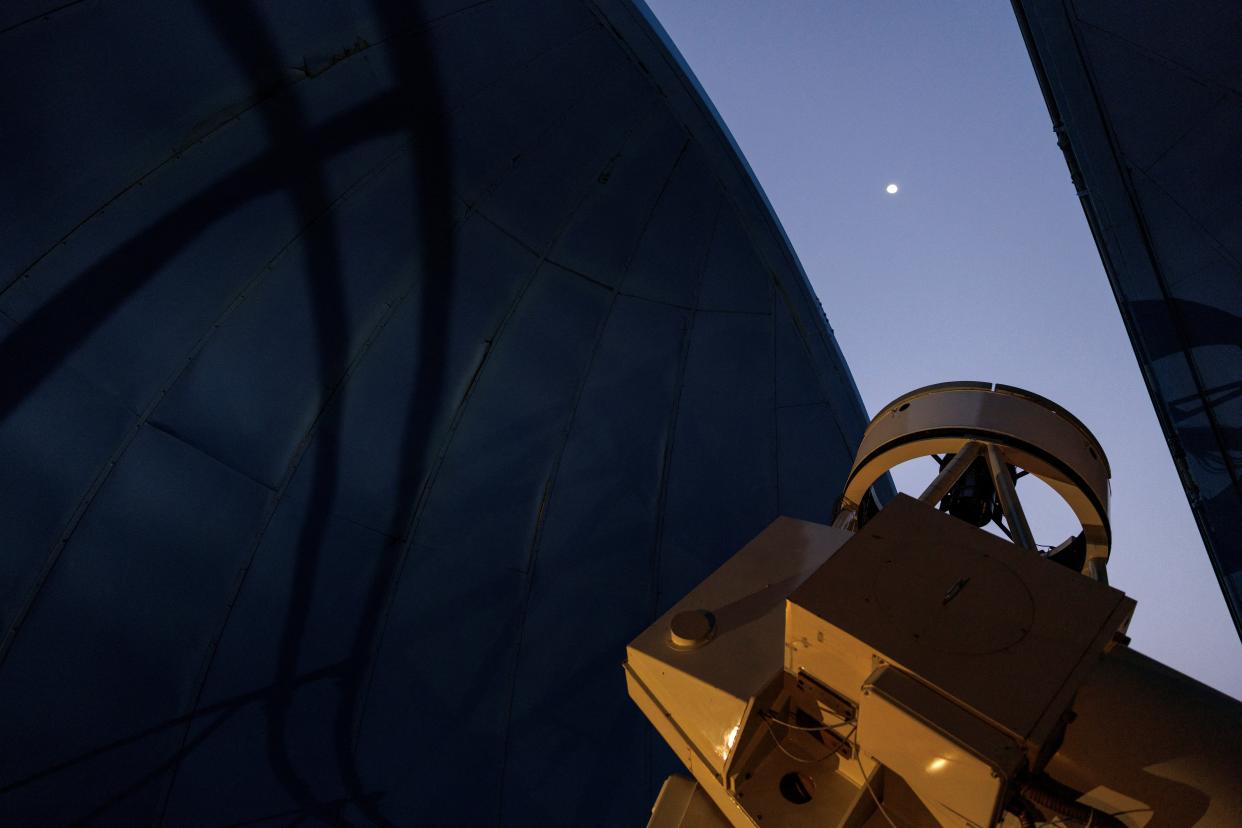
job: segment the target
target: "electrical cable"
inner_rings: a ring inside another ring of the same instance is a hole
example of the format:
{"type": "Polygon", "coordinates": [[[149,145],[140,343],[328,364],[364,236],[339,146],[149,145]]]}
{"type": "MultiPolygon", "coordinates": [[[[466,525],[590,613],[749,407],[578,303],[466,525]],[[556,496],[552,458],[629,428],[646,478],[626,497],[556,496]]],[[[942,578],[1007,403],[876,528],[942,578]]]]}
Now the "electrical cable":
{"type": "Polygon", "coordinates": [[[836,733],[836,728],[848,725],[853,724],[853,719],[844,719],[840,724],[832,725],[806,726],[798,725],[782,720],[771,714],[766,712],[761,714],[765,720],[782,726],[790,729],[807,732],[814,732],[831,731],[836,733]]]}
{"type": "Polygon", "coordinates": [[[1018,811],[1009,811],[1016,816],[1020,824],[1020,828],[1036,828],[1036,824],[1030,811],[1025,808],[1020,808],[1018,811]]]}
{"type": "Polygon", "coordinates": [[[767,732],[772,739],[778,749],[789,758],[797,762],[805,764],[817,764],[824,761],[836,753],[834,749],[824,756],[816,759],[800,757],[793,754],[784,747],[771,726],[772,720],[764,717],[767,732]]]}
{"type": "Polygon", "coordinates": [[[1023,799],[1042,806],[1061,816],[1080,823],[1088,828],[1125,828],[1125,823],[1115,816],[1080,802],[1067,799],[1057,793],[1045,789],[1028,781],[1019,781],[1017,785],[1018,791],[1023,799]]]}
{"type": "Polygon", "coordinates": [[[1048,824],[1043,820],[1042,816],[1030,802],[1020,796],[1013,796],[1005,807],[1005,811],[1013,815],[1018,819],[1020,828],[1036,828],[1037,823],[1046,828],[1048,824]]]}
{"type": "Polygon", "coordinates": [[[857,740],[855,735],[857,731],[856,725],[850,736],[855,736],[853,743],[853,750],[854,758],[860,770],[863,780],[863,784],[875,803],[877,808],[886,821],[894,828],[898,828],[895,822],[888,814],[874,790],[871,786],[871,781],[861,761],[861,755],[857,740]]]}
{"type": "MultiPolygon", "coordinates": [[[[1042,828],[1057,828],[1060,826],[1066,826],[1066,828],[1077,828],[1082,824],[1064,817],[1059,817],[1056,819],[1043,823],[1042,828]]],[[[1105,812],[1106,816],[1116,818],[1133,814],[1140,813],[1153,814],[1152,808],[1137,808],[1109,813],[1105,812]]],[[[1126,825],[1125,821],[1117,820],[1122,822],[1122,825],[1126,825]]]]}

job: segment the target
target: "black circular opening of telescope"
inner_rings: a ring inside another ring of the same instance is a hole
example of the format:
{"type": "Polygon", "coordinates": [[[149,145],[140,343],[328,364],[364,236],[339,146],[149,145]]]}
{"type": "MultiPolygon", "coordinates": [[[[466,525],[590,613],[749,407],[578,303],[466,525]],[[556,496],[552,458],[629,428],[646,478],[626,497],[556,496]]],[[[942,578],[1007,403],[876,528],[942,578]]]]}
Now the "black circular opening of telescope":
{"type": "Polygon", "coordinates": [[[808,774],[797,772],[789,772],[780,779],[779,790],[785,799],[794,804],[801,805],[809,803],[813,797],[814,791],[814,781],[808,774]]]}

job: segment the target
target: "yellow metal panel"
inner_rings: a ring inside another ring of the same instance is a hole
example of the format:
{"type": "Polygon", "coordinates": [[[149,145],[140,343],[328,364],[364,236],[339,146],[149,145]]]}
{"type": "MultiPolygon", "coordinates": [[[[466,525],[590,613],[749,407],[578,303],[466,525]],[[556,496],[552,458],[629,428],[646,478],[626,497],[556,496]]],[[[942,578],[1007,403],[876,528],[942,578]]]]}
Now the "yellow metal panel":
{"type": "Polygon", "coordinates": [[[735,745],[748,701],[760,692],[781,672],[785,598],[851,535],[843,530],[783,517],[775,521],[627,647],[628,667],[675,722],[701,758],[720,776],[735,745]],[[672,620],[683,613],[705,611],[713,618],[714,628],[708,642],[690,649],[673,639],[670,629],[672,620]]]}
{"type": "Polygon", "coordinates": [[[1012,740],[893,667],[882,667],[867,681],[859,709],[859,741],[872,756],[902,777],[944,825],[969,825],[953,813],[980,825],[990,825],[999,808],[1003,778],[1018,770],[1023,758],[1021,749],[1012,740]]]}
{"type": "Polygon", "coordinates": [[[1086,672],[1133,609],[1133,602],[1118,591],[1048,561],[900,494],[790,597],[791,628],[787,634],[792,669],[802,669],[835,689],[857,696],[860,673],[870,673],[876,661],[894,663],[970,711],[1014,736],[1038,746],[1051,734],[1086,672]]]}
{"type": "Polygon", "coordinates": [[[677,775],[672,775],[665,780],[652,811],[652,816],[646,828],[731,828],[730,824],[696,781],[677,775]]]}

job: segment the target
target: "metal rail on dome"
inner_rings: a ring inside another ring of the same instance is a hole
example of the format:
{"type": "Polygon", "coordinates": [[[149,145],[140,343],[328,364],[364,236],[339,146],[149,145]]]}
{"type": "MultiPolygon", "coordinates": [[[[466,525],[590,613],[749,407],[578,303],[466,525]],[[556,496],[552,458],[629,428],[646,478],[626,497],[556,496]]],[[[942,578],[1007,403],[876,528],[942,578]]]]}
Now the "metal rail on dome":
{"type": "MultiPolygon", "coordinates": [[[[1036,552],[1037,548],[1015,486],[1015,468],[1044,480],[1069,505],[1081,525],[1082,573],[1106,583],[1106,563],[1110,554],[1111,534],[1108,515],[1110,467],[1100,443],[1078,419],[1052,401],[1017,387],[974,382],[952,382],[926,386],[903,395],[884,407],[869,423],[860,445],[839,506],[836,525],[851,528],[859,522],[859,506],[870,486],[894,467],[917,457],[946,455],[940,471],[919,498],[934,505],[971,486],[980,486],[1005,520],[1003,527],[1015,544],[1036,552]]],[[[983,525],[988,520],[988,505],[977,514],[983,525]]]]}

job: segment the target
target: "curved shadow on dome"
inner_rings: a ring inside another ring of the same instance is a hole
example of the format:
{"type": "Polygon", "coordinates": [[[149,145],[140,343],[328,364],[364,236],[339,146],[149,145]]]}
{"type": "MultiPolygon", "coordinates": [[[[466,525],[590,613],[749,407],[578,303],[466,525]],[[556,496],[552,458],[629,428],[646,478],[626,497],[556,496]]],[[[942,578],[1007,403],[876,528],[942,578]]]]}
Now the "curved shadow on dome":
{"type": "MultiPolygon", "coordinates": [[[[185,0],[161,29],[120,56],[98,34],[166,10],[89,4],[21,28],[37,79],[63,80],[39,37],[81,38],[135,72],[191,72],[161,87],[182,110],[140,100],[119,126],[54,112],[46,157],[80,163],[102,179],[77,197],[66,181],[48,180],[30,242],[10,256],[33,261],[0,297],[0,451],[16,453],[0,488],[10,506],[38,514],[28,527],[0,515],[0,541],[15,551],[0,574],[2,700],[25,715],[0,729],[0,737],[31,749],[0,757],[0,796],[11,811],[57,822],[90,817],[132,824],[287,820],[382,825],[454,814],[483,822],[622,825],[645,813],[671,757],[628,703],[616,662],[630,636],[779,513],[824,520],[864,417],[851,381],[798,263],[734,147],[641,7],[625,2],[390,2],[315,6],[185,0]],[[117,145],[149,130],[160,137],[120,160],[117,145]],[[116,423],[92,425],[104,403],[116,423]]],[[[65,89],[106,113],[138,99],[118,73],[98,79],[69,74],[65,89]]]]}

